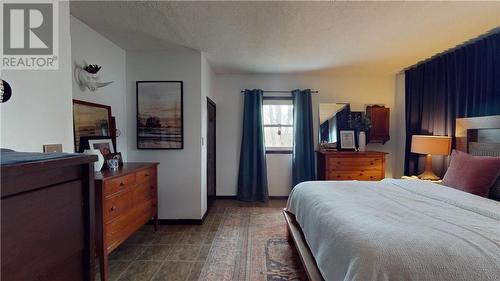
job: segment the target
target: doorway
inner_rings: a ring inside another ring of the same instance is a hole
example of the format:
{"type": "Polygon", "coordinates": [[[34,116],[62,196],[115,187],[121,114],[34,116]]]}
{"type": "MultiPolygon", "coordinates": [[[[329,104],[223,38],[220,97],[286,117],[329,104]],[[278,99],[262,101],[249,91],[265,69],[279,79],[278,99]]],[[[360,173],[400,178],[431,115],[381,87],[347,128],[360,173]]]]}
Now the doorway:
{"type": "Polygon", "coordinates": [[[216,196],[216,105],[211,99],[207,97],[207,134],[206,138],[207,146],[206,152],[207,150],[207,209],[211,206],[215,200],[216,196]]]}

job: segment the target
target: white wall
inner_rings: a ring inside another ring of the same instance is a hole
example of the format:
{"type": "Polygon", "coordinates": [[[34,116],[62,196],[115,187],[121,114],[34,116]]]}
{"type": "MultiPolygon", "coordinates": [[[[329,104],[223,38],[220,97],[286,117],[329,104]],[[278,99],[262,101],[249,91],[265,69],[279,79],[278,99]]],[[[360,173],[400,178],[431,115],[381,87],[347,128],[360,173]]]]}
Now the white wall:
{"type": "MultiPolygon", "coordinates": [[[[217,100],[217,195],[236,195],[241,136],[241,130],[243,106],[243,97],[239,92],[246,88],[260,88],[266,90],[285,90],[298,88],[303,89],[309,88],[319,90],[320,94],[313,96],[313,111],[315,140],[317,144],[318,134],[318,103],[349,102],[353,111],[364,111],[366,104],[384,104],[391,109],[391,140],[384,145],[378,144],[369,144],[368,149],[373,150],[385,151],[390,153],[386,159],[386,177],[392,177],[394,169],[394,156],[396,152],[395,140],[396,120],[394,112],[395,96],[395,83],[393,75],[374,76],[338,75],[333,76],[319,75],[281,75],[264,74],[260,75],[216,75],[214,95],[217,100]]],[[[282,196],[287,195],[291,187],[291,155],[267,155],[269,194],[273,196],[282,196]]]]}
{"type": "Polygon", "coordinates": [[[213,85],[213,76],[214,74],[204,54],[201,52],[201,136],[202,140],[201,145],[201,189],[201,216],[203,216],[207,209],[207,150],[206,141],[207,131],[207,97],[211,99],[215,102],[212,89],[213,85]]]}
{"type": "Polygon", "coordinates": [[[21,151],[28,151],[41,152],[44,144],[62,143],[64,152],[73,152],[73,135],[71,81],[71,52],[69,2],[59,2],[59,69],[55,70],[1,70],[0,76],[12,86],[13,94],[9,101],[0,105],[1,128],[0,147],[21,151]]]}
{"type": "Polygon", "coordinates": [[[202,196],[207,196],[201,190],[201,130],[202,117],[200,109],[201,89],[201,52],[186,50],[179,51],[168,51],[148,52],[126,51],[127,122],[128,126],[127,134],[128,140],[128,160],[132,162],[160,162],[159,170],[159,187],[158,191],[159,201],[159,219],[200,219],[202,212],[202,196]],[[184,124],[184,150],[138,150],[136,144],[136,91],[135,82],[142,80],[184,80],[183,108],[184,124]]]}
{"type": "Polygon", "coordinates": [[[286,196],[289,194],[292,184],[292,154],[268,154],[266,157],[268,184],[269,192],[269,196],[286,196]]]}
{"type": "Polygon", "coordinates": [[[74,99],[82,100],[111,106],[112,114],[116,119],[116,127],[121,131],[121,135],[117,139],[117,151],[121,152],[124,160],[127,160],[127,130],[126,89],[125,85],[126,71],[126,52],[122,49],[107,39],[76,18],[71,16],[70,26],[71,30],[71,38],[72,70],[74,70],[75,64],[82,66],[84,61],[89,64],[97,64],[103,67],[99,72],[101,81],[113,81],[113,83],[107,86],[92,92],[87,89],[81,88],[72,76],[72,91],[74,99]]]}

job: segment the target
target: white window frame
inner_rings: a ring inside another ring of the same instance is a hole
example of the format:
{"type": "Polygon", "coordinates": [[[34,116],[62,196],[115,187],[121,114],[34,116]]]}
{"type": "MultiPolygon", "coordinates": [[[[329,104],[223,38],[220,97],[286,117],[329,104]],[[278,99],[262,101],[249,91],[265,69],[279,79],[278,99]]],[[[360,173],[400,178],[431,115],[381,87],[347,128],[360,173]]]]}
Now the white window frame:
{"type": "MultiPolygon", "coordinates": [[[[275,104],[278,105],[292,105],[293,107],[293,102],[292,97],[264,97],[263,100],[263,105],[271,105],[275,104]]],[[[293,143],[291,147],[269,147],[265,146],[266,154],[291,154],[293,151],[293,143]]],[[[263,128],[270,127],[291,127],[293,131],[293,129],[294,125],[292,120],[292,125],[283,124],[279,124],[267,125],[263,124],[263,128]]],[[[264,144],[266,145],[265,141],[264,144]]]]}

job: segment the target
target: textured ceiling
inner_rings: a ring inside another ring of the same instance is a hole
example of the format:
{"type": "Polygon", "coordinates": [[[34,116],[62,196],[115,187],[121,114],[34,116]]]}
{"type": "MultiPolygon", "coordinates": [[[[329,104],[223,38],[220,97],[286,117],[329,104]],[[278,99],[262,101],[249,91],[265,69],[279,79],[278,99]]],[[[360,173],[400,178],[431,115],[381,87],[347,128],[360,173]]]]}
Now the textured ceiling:
{"type": "Polygon", "coordinates": [[[188,48],[203,51],[214,70],[218,73],[281,73],[318,71],[337,72],[395,73],[403,68],[488,31],[500,25],[500,2],[181,2],[151,1],[143,2],[121,1],[71,1],[72,14],[121,47],[127,50],[154,50],[188,48]]]}

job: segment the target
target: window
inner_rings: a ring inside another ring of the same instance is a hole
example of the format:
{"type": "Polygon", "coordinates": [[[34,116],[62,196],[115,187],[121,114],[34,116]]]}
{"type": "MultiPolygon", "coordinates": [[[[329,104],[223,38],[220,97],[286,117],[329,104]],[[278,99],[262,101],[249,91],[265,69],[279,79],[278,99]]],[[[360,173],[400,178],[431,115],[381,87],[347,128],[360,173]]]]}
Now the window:
{"type": "Polygon", "coordinates": [[[265,98],[263,104],[263,118],[266,152],[281,152],[288,153],[292,151],[293,143],[293,104],[291,99],[287,98],[265,98]]]}

